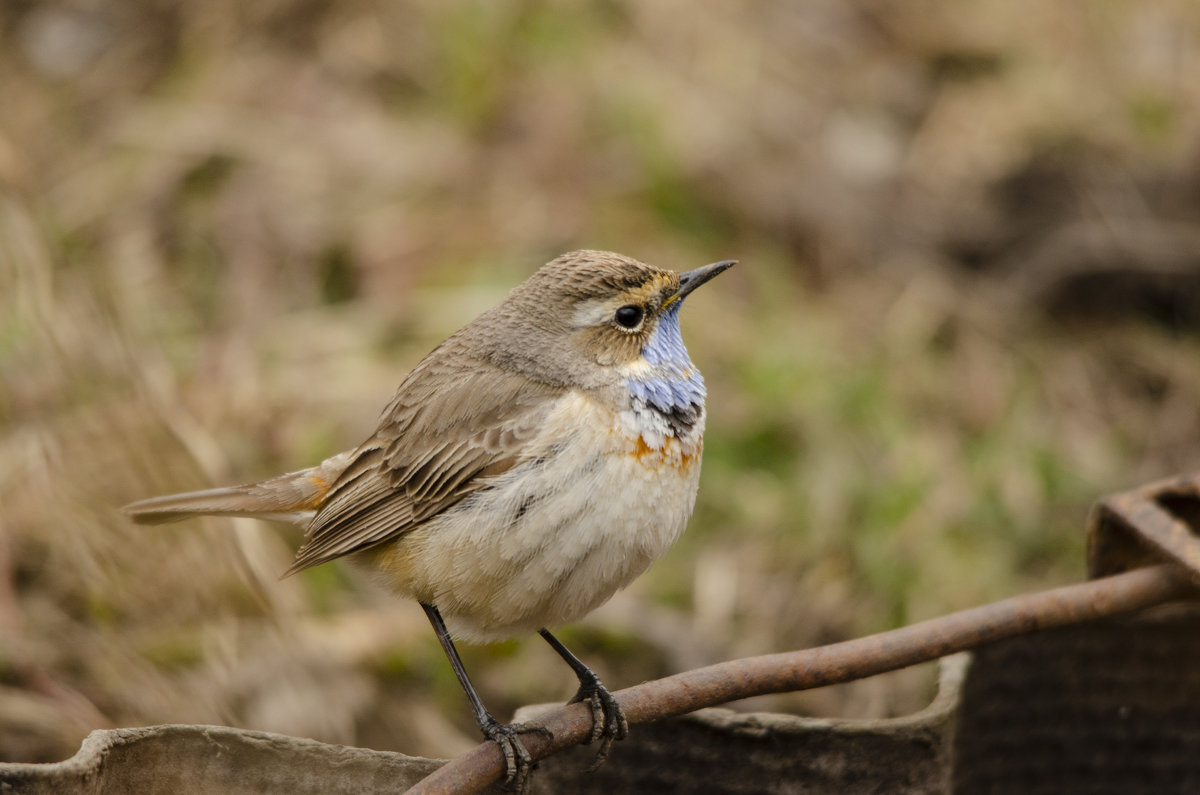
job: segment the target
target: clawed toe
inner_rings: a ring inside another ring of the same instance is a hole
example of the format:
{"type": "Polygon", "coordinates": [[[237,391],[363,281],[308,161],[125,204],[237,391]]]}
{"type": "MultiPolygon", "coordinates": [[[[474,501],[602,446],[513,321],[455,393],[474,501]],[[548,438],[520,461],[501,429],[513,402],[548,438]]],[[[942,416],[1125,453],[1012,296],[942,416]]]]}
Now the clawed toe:
{"type": "Polygon", "coordinates": [[[480,728],[485,736],[498,745],[505,759],[505,771],[504,787],[518,793],[527,792],[532,764],[532,758],[519,737],[520,726],[509,724],[503,724],[493,720],[480,728]]]}
{"type": "Polygon", "coordinates": [[[597,680],[583,683],[571,703],[587,702],[591,708],[593,720],[589,743],[600,740],[600,745],[590,770],[594,770],[605,762],[614,741],[624,739],[629,734],[628,722],[619,704],[609,691],[597,680]]]}
{"type": "Polygon", "coordinates": [[[593,720],[592,732],[589,743],[601,739],[624,739],[628,734],[628,722],[618,702],[606,688],[597,680],[594,684],[581,685],[579,690],[569,703],[587,702],[592,710],[593,720]]]}

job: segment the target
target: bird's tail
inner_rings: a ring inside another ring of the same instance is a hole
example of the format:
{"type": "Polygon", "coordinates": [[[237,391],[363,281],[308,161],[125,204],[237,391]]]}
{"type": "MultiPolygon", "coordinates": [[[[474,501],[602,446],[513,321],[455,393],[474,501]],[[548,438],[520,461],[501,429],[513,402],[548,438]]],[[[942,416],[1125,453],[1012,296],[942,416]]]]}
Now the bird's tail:
{"type": "Polygon", "coordinates": [[[255,483],[156,497],[129,504],[122,509],[137,522],[143,524],[158,524],[177,521],[202,515],[243,516],[286,522],[303,526],[308,524],[322,504],[331,486],[351,460],[352,452],[344,452],[328,459],[316,466],[255,483]]]}

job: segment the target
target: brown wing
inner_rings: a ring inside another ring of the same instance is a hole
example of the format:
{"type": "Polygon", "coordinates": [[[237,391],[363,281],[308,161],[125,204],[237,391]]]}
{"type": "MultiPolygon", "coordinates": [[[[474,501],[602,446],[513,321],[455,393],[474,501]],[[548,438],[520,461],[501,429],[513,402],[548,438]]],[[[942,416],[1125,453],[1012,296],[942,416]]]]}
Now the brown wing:
{"type": "Polygon", "coordinates": [[[407,378],[384,413],[378,431],[354,453],[350,463],[331,488],[307,532],[307,537],[288,574],[352,553],[387,543],[444,511],[518,462],[524,448],[538,431],[561,389],[541,384],[465,355],[452,339],[426,358],[407,378]]]}

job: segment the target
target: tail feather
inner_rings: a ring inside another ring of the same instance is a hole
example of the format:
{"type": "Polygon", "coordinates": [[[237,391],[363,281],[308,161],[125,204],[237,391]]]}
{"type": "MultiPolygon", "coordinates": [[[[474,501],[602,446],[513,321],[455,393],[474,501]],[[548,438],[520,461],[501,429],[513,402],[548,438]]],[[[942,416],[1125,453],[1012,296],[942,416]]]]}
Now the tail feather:
{"type": "Polygon", "coordinates": [[[345,452],[328,459],[317,466],[283,475],[260,482],[150,498],[127,505],[122,509],[140,524],[158,524],[177,521],[203,515],[244,516],[290,523],[303,526],[309,523],[323,502],[333,482],[350,461],[351,453],[345,452]]]}

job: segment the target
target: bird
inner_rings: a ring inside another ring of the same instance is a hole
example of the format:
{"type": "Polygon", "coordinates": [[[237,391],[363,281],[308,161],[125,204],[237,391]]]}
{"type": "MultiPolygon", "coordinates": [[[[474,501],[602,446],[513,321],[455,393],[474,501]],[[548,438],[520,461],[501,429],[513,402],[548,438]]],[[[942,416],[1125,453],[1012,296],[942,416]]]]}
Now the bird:
{"type": "Polygon", "coordinates": [[[496,742],[504,756],[506,783],[520,790],[527,784],[532,760],[518,734],[525,727],[500,722],[485,708],[466,671],[453,641],[488,642],[537,633],[568,663],[580,682],[574,699],[591,705],[593,725],[590,741],[601,740],[598,761],[629,728],[618,702],[594,673],[547,629],[579,620],[639,576],[681,536],[693,510],[698,487],[706,416],[704,379],[689,357],[680,328],[680,308],[694,290],[737,263],[729,259],[684,272],[663,269],[614,252],[582,250],[563,254],[538,269],[497,304],[439,344],[404,378],[367,441],[311,467],[254,483],[150,498],[123,508],[137,523],[158,524],[204,515],[246,516],[303,526],[306,536],[285,576],[346,556],[379,576],[396,595],[417,600],[427,615],[485,738],[496,742]]]}

